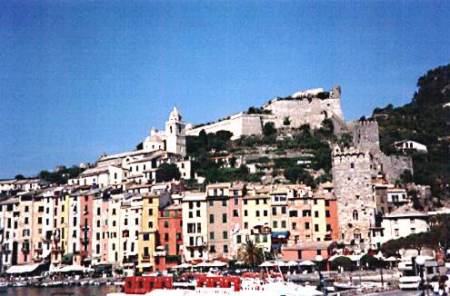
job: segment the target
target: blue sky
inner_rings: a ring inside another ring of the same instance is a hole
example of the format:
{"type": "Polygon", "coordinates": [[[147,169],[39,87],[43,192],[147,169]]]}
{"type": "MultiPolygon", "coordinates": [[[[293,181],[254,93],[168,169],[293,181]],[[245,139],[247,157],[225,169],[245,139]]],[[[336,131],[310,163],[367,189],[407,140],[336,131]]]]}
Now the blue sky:
{"type": "Polygon", "coordinates": [[[20,1],[0,1],[0,178],[12,177],[17,174],[33,175],[43,169],[51,169],[58,164],[69,165],[94,161],[99,154],[124,151],[132,148],[146,136],[152,126],[162,127],[173,104],[180,108],[186,121],[196,123],[204,122],[263,103],[272,97],[287,95],[306,88],[342,86],[343,97],[342,104],[346,120],[370,114],[374,107],[407,103],[415,90],[417,78],[431,68],[450,62],[450,2],[428,1],[301,2],[277,1],[180,1],[159,2],[141,1],[54,1],[50,2],[20,1]]]}

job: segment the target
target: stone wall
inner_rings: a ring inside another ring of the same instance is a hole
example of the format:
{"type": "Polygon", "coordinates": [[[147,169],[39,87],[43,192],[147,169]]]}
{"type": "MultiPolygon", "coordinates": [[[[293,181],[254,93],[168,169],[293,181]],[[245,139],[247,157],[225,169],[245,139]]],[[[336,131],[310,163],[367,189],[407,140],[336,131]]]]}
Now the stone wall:
{"type": "Polygon", "coordinates": [[[272,118],[276,128],[280,128],[284,127],[284,121],[287,117],[290,121],[290,127],[297,128],[305,124],[309,124],[311,128],[320,128],[323,120],[327,118],[332,118],[332,116],[336,116],[339,118],[343,119],[340,103],[340,99],[322,99],[315,98],[311,99],[279,99],[270,102],[264,106],[264,110],[270,110],[273,116],[272,118]]]}
{"type": "Polygon", "coordinates": [[[308,96],[296,97],[278,98],[270,101],[261,108],[271,113],[251,114],[239,113],[222,120],[185,130],[187,135],[198,135],[202,129],[207,133],[214,133],[220,130],[225,130],[233,133],[233,139],[237,139],[242,136],[257,135],[262,134],[262,128],[265,123],[273,122],[276,128],[280,128],[285,127],[284,121],[287,117],[290,122],[289,128],[297,128],[304,124],[308,124],[313,128],[320,128],[322,121],[326,118],[330,118],[337,127],[336,130],[338,131],[345,126],[340,100],[340,87],[335,87],[330,93],[326,92],[322,92],[325,97],[320,98],[313,94],[308,94],[308,96]]]}
{"type": "Polygon", "coordinates": [[[215,133],[221,130],[228,131],[233,133],[232,140],[238,139],[242,136],[254,135],[258,135],[262,134],[261,114],[251,114],[239,113],[234,115],[233,115],[226,119],[222,120],[209,124],[203,125],[193,128],[186,130],[186,134],[192,136],[197,136],[203,129],[207,133],[215,133]]]}
{"type": "Polygon", "coordinates": [[[376,204],[372,190],[371,177],[371,157],[369,152],[360,150],[356,148],[341,149],[337,146],[333,148],[332,159],[332,170],[334,189],[337,198],[340,236],[340,239],[347,244],[353,241],[356,243],[368,243],[370,228],[374,223],[375,219],[376,204]]]}
{"type": "Polygon", "coordinates": [[[367,120],[363,120],[361,121],[355,121],[348,124],[350,130],[353,137],[353,142],[354,146],[367,151],[374,150],[379,150],[379,130],[377,121],[367,120]]]}
{"type": "Polygon", "coordinates": [[[380,173],[384,175],[387,180],[392,183],[399,179],[404,170],[409,170],[413,173],[413,167],[411,158],[406,156],[399,156],[395,155],[389,156],[385,155],[381,150],[379,144],[379,133],[378,122],[371,120],[363,120],[349,123],[349,128],[353,137],[353,145],[361,150],[370,152],[372,163],[372,175],[375,176],[380,173]]]}

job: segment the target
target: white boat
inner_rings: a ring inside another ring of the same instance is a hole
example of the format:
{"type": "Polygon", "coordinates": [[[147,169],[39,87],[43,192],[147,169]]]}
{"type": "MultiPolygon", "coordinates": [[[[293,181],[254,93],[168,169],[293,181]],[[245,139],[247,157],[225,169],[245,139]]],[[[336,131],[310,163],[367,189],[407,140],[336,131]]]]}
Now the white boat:
{"type": "Polygon", "coordinates": [[[347,282],[349,283],[339,282],[334,282],[333,285],[336,289],[337,290],[343,291],[344,290],[350,290],[357,289],[361,288],[361,286],[352,284],[353,283],[347,282]]]}
{"type": "MultiPolygon", "coordinates": [[[[208,277],[204,279],[203,283],[207,283],[208,287],[199,283],[199,280],[196,281],[196,286],[183,287],[174,283],[170,283],[170,288],[162,288],[152,289],[146,292],[141,289],[147,284],[138,283],[134,280],[130,279],[130,286],[136,284],[137,290],[129,289],[127,290],[129,282],[125,278],[125,292],[106,294],[109,296],[132,296],[136,295],[155,296],[211,296],[216,295],[239,296],[319,296],[324,294],[317,290],[315,286],[301,285],[290,282],[279,281],[275,282],[264,282],[258,279],[248,278],[234,278],[230,281],[230,277],[208,277]]],[[[163,278],[161,281],[167,280],[163,278]]]]}
{"type": "Polygon", "coordinates": [[[399,288],[402,290],[415,290],[419,289],[421,280],[419,276],[401,276],[399,279],[399,288]]]}

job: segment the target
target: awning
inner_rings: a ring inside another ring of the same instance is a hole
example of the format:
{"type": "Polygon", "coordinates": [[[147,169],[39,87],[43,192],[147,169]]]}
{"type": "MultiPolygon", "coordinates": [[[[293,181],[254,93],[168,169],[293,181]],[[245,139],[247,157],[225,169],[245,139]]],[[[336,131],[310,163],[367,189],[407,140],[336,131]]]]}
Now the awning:
{"type": "Polygon", "coordinates": [[[289,237],[289,231],[281,231],[279,232],[272,232],[271,236],[272,238],[285,239],[289,237]]]}
{"type": "Polygon", "coordinates": [[[258,266],[260,267],[271,267],[275,266],[274,262],[270,261],[267,261],[263,262],[263,263],[258,266]]]}
{"type": "Polygon", "coordinates": [[[53,270],[54,273],[61,273],[78,272],[86,272],[93,271],[93,269],[84,267],[79,265],[69,265],[53,270]]]}
{"type": "Polygon", "coordinates": [[[21,274],[30,273],[36,270],[40,265],[39,262],[38,264],[24,265],[14,265],[9,268],[8,269],[6,272],[8,274],[21,274]]]}
{"type": "Polygon", "coordinates": [[[184,269],[192,267],[192,265],[188,263],[185,263],[172,267],[174,269],[184,269]]]}
{"type": "Polygon", "coordinates": [[[227,265],[227,263],[219,261],[215,261],[211,262],[202,262],[194,266],[195,267],[223,267],[227,265]]]}
{"type": "Polygon", "coordinates": [[[139,264],[135,267],[140,268],[149,268],[153,266],[153,264],[149,263],[143,263],[139,264]]]}

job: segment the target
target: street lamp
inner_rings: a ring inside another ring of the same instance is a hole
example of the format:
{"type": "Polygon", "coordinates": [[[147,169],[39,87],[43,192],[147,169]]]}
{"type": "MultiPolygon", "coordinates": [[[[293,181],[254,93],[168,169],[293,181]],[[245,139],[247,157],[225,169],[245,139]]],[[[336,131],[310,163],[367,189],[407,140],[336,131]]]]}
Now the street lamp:
{"type": "Polygon", "coordinates": [[[424,296],[425,294],[425,286],[424,273],[424,269],[425,261],[426,261],[424,257],[419,255],[415,258],[415,262],[419,269],[420,279],[420,287],[422,291],[420,296],[424,296]]]}
{"type": "Polygon", "coordinates": [[[320,286],[322,290],[323,294],[324,295],[326,296],[327,294],[327,290],[325,287],[324,278],[321,272],[321,265],[324,259],[323,258],[321,255],[317,255],[315,258],[316,266],[317,270],[318,270],[320,286]]]}

